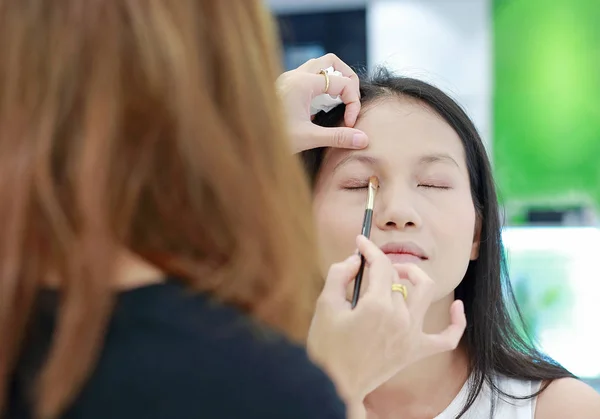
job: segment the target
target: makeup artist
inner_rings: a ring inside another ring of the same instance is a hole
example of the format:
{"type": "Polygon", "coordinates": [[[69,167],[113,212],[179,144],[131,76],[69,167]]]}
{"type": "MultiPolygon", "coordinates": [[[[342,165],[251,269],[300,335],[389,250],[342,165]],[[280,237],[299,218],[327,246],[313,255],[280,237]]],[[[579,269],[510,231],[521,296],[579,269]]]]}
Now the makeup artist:
{"type": "MultiPolygon", "coordinates": [[[[54,1],[0,0],[0,417],[7,419],[101,419],[242,418],[333,419],[364,418],[363,397],[409,362],[405,349],[421,338],[401,294],[391,291],[399,273],[372,242],[360,237],[356,245],[369,262],[372,284],[355,311],[345,302],[345,288],[359,269],[357,255],[331,266],[324,288],[317,259],[309,190],[298,162],[290,152],[280,104],[273,83],[279,71],[271,20],[260,1],[166,0],[54,1]],[[309,355],[328,375],[311,362],[301,344],[308,338],[309,355]]],[[[319,70],[337,63],[319,61],[311,63],[288,79],[286,108],[293,114],[325,90],[342,96],[354,121],[359,110],[357,78],[327,79],[319,70]],[[311,83],[293,83],[296,77],[310,79],[311,83]]],[[[365,146],[365,138],[358,130],[313,130],[308,113],[289,117],[295,151],[320,145],[365,146]]],[[[456,345],[465,324],[460,324],[429,350],[440,351],[456,345]]],[[[427,287],[415,277],[415,290],[427,287]]]]}

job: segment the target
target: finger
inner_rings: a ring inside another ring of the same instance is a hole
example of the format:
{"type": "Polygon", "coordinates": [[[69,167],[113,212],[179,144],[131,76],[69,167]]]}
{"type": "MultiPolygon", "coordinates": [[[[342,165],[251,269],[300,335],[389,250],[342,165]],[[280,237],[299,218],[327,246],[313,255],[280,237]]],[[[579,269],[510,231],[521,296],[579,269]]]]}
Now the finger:
{"type": "Polygon", "coordinates": [[[329,147],[353,149],[362,149],[366,147],[369,142],[368,138],[364,132],[353,128],[339,127],[330,128],[322,127],[311,123],[311,127],[307,127],[307,131],[303,138],[308,138],[307,145],[310,148],[325,147],[329,147]]]}
{"type": "MultiPolygon", "coordinates": [[[[407,302],[409,297],[408,292],[406,299],[402,292],[395,291],[391,291],[392,303],[395,309],[399,312],[401,316],[409,316],[407,302]]],[[[392,284],[399,284],[401,283],[399,275],[394,270],[392,284]]]]}
{"type": "Polygon", "coordinates": [[[424,334],[424,342],[425,351],[430,355],[436,354],[442,352],[453,350],[457,347],[463,335],[466,328],[466,318],[462,301],[457,300],[452,303],[450,310],[450,324],[445,330],[438,334],[424,334]]]}
{"type": "MultiPolygon", "coordinates": [[[[328,92],[331,96],[340,96],[343,102],[346,106],[344,114],[344,122],[347,127],[353,127],[360,113],[361,108],[359,84],[357,80],[355,81],[347,77],[343,77],[332,75],[329,76],[330,84],[328,92]]],[[[324,77],[321,73],[319,76],[324,77]]]]}
{"type": "MultiPolygon", "coordinates": [[[[340,96],[344,104],[346,104],[347,108],[350,107],[350,112],[358,114],[356,109],[360,110],[360,92],[350,78],[333,75],[328,75],[329,81],[329,87],[327,93],[332,97],[340,96]]],[[[324,93],[326,85],[326,80],[324,74],[314,74],[304,74],[303,77],[311,88],[312,92],[312,98],[324,93]]]]}
{"type": "Polygon", "coordinates": [[[300,70],[312,73],[318,73],[321,69],[325,69],[329,67],[333,67],[337,71],[341,72],[343,76],[350,78],[354,80],[358,81],[358,76],[348,65],[333,53],[329,53],[320,57],[309,60],[297,68],[300,70]]]}
{"type": "Polygon", "coordinates": [[[344,112],[344,122],[347,127],[354,127],[359,116],[362,104],[360,102],[360,93],[359,95],[359,101],[353,103],[347,104],[344,112]]]}
{"type": "Polygon", "coordinates": [[[369,285],[365,293],[365,298],[374,298],[381,301],[387,301],[391,303],[391,288],[394,275],[394,271],[390,259],[371,241],[364,236],[360,235],[356,241],[360,253],[364,256],[369,267],[369,285]]]}
{"type": "Polygon", "coordinates": [[[342,262],[334,264],[330,267],[321,296],[321,298],[332,304],[346,303],[346,289],[348,285],[357,274],[360,263],[360,257],[357,255],[352,255],[349,258],[342,262]]]}
{"type": "Polygon", "coordinates": [[[400,278],[405,278],[411,283],[410,296],[407,300],[407,304],[414,317],[418,319],[423,319],[432,302],[435,288],[435,283],[419,266],[412,264],[395,264],[394,267],[400,278]]]}
{"type": "MultiPolygon", "coordinates": [[[[351,113],[358,115],[360,108],[360,92],[349,78],[340,76],[328,75],[329,81],[329,87],[327,90],[327,94],[334,97],[339,96],[346,106],[346,109],[350,108],[351,113]]],[[[323,74],[305,74],[304,76],[311,87],[313,93],[312,97],[314,97],[325,93],[325,87],[327,87],[327,81],[323,74]]]]}
{"type": "Polygon", "coordinates": [[[360,83],[358,75],[343,61],[333,54],[328,54],[329,58],[332,62],[331,66],[337,71],[343,74],[342,75],[350,80],[352,85],[352,89],[357,92],[359,101],[347,104],[344,115],[344,122],[349,128],[354,126],[359,115],[361,107],[360,98],[360,83]]]}
{"type": "MultiPolygon", "coordinates": [[[[323,69],[331,67],[340,72],[344,77],[349,78],[360,100],[360,81],[358,76],[354,70],[337,56],[334,54],[330,53],[320,57],[309,60],[298,68],[298,70],[313,74],[317,74],[323,69]]],[[[349,127],[353,127],[355,124],[360,111],[360,102],[346,107],[344,118],[345,124],[349,127]]]]}

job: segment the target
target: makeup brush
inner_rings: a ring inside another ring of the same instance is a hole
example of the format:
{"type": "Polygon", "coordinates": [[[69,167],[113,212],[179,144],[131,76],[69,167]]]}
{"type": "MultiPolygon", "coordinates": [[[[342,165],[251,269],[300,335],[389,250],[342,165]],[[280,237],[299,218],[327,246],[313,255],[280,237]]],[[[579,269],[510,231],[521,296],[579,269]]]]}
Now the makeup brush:
{"type": "MultiPolygon", "coordinates": [[[[375,197],[380,182],[376,176],[371,176],[369,179],[367,200],[361,234],[368,238],[370,237],[375,197]]],[[[362,254],[360,254],[361,260],[360,267],[355,279],[352,301],[352,308],[355,308],[358,302],[366,260],[362,254]]]]}

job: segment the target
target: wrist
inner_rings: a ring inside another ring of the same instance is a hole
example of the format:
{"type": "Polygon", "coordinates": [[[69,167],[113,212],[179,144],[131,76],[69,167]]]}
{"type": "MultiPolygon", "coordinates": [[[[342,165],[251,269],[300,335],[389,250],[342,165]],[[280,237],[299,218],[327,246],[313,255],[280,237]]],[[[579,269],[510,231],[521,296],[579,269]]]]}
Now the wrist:
{"type": "MultiPolygon", "coordinates": [[[[359,411],[364,410],[363,403],[366,393],[363,389],[358,386],[355,379],[349,376],[349,369],[340,366],[336,367],[332,362],[327,362],[317,355],[316,351],[313,350],[312,345],[307,345],[307,351],[309,358],[325,372],[333,382],[337,392],[340,397],[348,407],[349,411],[359,411]]],[[[355,416],[348,416],[353,419],[355,416]]],[[[361,416],[357,416],[359,419],[361,416]]]]}
{"type": "MultiPolygon", "coordinates": [[[[331,378],[341,399],[343,400],[348,407],[348,409],[354,411],[364,409],[363,402],[366,395],[355,383],[347,374],[339,374],[325,366],[327,373],[331,378]]],[[[354,416],[349,416],[353,419],[354,419],[354,416]]]]}
{"type": "Polygon", "coordinates": [[[347,404],[347,419],[366,419],[367,415],[366,414],[366,410],[362,399],[360,402],[358,401],[351,402],[347,404]]]}

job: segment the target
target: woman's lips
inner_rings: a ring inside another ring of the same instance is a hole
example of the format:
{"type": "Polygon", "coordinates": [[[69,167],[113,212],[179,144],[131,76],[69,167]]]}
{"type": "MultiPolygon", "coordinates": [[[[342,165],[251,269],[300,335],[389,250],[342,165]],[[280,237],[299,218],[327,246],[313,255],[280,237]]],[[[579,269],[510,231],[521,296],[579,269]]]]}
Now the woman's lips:
{"type": "Polygon", "coordinates": [[[396,264],[400,264],[411,263],[416,264],[421,262],[424,260],[420,257],[409,253],[386,253],[386,256],[390,259],[392,263],[396,264]]]}
{"type": "Polygon", "coordinates": [[[400,264],[405,263],[418,263],[428,259],[427,253],[418,245],[414,242],[410,241],[399,241],[395,242],[389,242],[382,246],[381,249],[388,257],[392,262],[400,264]]]}

